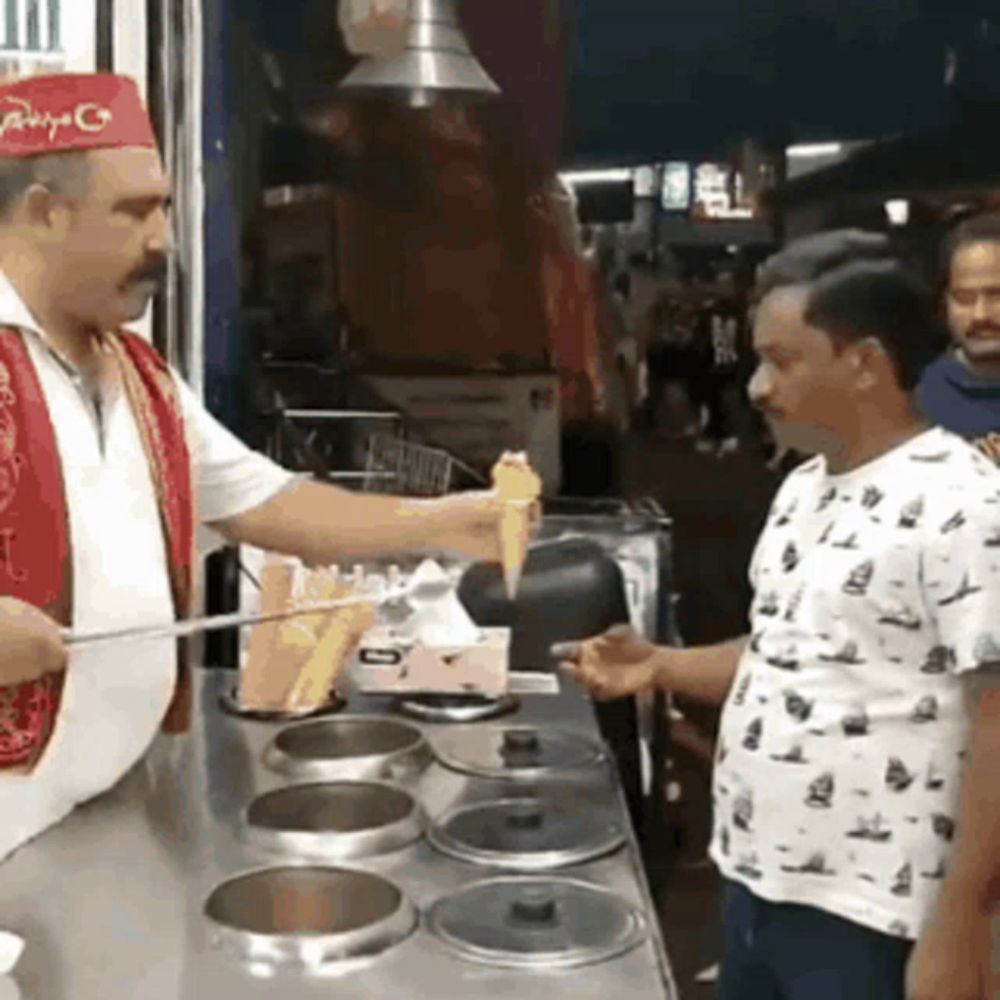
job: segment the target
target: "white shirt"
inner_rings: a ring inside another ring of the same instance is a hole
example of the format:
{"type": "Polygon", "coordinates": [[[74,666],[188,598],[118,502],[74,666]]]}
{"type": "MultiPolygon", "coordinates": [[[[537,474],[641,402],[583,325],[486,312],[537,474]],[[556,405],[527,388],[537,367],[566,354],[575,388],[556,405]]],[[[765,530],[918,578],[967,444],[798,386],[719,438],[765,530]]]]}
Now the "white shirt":
{"type": "Polygon", "coordinates": [[[752,634],[723,712],[714,778],[715,819],[711,854],[725,876],[741,882],[765,899],[814,906],[886,933],[915,939],[940,887],[953,841],[963,768],[971,733],[962,675],[1000,660],[1000,472],[970,445],[942,429],[932,429],[858,469],[842,475],[829,475],[823,459],[811,460],[789,475],[778,494],[752,560],[752,634]]]}
{"type": "MultiPolygon", "coordinates": [[[[174,621],[163,534],[152,482],[136,424],[123,392],[112,393],[103,408],[103,435],[95,407],[65,363],[52,354],[33,317],[8,281],[0,273],[0,326],[19,328],[40,383],[54,429],[67,499],[73,578],[73,625],[81,631],[174,621]]],[[[176,674],[175,643],[159,640],[72,651],[61,707],[51,740],[32,776],[0,775],[0,858],[68,814],[74,806],[110,788],[141,757],[156,734],[172,696],[176,674]]],[[[242,444],[207,412],[186,385],[177,379],[194,469],[197,517],[206,522],[234,517],[265,502],[296,478],[242,444]]]]}

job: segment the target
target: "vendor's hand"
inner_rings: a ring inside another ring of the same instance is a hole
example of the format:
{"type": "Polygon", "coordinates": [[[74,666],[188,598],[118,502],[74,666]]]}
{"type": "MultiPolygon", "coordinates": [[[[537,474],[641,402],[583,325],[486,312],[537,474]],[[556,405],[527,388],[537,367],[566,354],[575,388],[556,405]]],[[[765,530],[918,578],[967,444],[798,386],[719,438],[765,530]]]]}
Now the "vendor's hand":
{"type": "MultiPolygon", "coordinates": [[[[431,547],[449,550],[474,559],[490,562],[499,562],[501,557],[499,537],[499,525],[504,506],[496,490],[456,493],[430,501],[435,507],[435,529],[427,541],[431,547]]],[[[536,522],[540,516],[540,504],[531,507],[531,519],[536,522]]]]}
{"type": "Polygon", "coordinates": [[[67,656],[58,624],[43,612],[33,606],[11,597],[0,597],[0,686],[10,686],[37,679],[46,674],[59,672],[66,668],[67,656]]]}
{"type": "Polygon", "coordinates": [[[986,960],[978,961],[977,946],[985,941],[982,925],[986,918],[977,915],[972,907],[953,910],[943,903],[925,928],[912,952],[907,966],[905,1000],[986,1000],[985,984],[980,971],[986,967],[986,960]]]}
{"type": "Polygon", "coordinates": [[[619,625],[596,637],[580,642],[560,643],[553,646],[551,652],[562,670],[582,684],[596,700],[613,700],[645,692],[653,688],[658,680],[662,650],[642,637],[628,625],[619,625]]]}

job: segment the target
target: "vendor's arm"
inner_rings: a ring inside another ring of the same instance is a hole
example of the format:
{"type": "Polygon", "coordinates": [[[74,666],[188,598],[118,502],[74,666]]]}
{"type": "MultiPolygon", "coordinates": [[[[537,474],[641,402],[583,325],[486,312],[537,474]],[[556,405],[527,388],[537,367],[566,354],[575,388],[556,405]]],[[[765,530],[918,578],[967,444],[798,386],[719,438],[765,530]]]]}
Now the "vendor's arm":
{"type": "Polygon", "coordinates": [[[254,509],[211,525],[231,540],[298,557],[311,564],[324,565],[386,553],[430,548],[449,550],[476,558],[495,560],[498,556],[498,522],[501,504],[491,493],[460,494],[433,500],[423,500],[354,493],[316,482],[304,481],[293,485],[254,509]]]}
{"type": "Polygon", "coordinates": [[[249,449],[207,412],[188,387],[178,380],[196,475],[199,519],[230,540],[302,558],[307,563],[322,565],[379,554],[427,548],[452,550],[478,558],[497,559],[497,528],[501,506],[490,493],[460,494],[433,500],[419,500],[348,492],[286,471],[265,456],[249,449]]]}

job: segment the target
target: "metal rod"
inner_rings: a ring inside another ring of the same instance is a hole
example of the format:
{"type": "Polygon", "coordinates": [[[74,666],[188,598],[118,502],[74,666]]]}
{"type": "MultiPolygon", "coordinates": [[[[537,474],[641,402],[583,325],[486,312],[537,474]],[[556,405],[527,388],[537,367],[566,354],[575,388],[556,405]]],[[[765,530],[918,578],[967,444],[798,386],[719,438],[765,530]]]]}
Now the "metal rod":
{"type": "Polygon", "coordinates": [[[138,626],[93,632],[77,633],[67,629],[63,630],[62,638],[65,645],[72,648],[124,641],[155,639],[173,639],[182,638],[205,632],[283,620],[294,617],[326,612],[348,606],[363,604],[383,604],[403,597],[410,593],[410,589],[404,587],[378,594],[358,594],[339,599],[283,609],[279,611],[253,614],[238,612],[186,620],[162,625],[138,626]]]}

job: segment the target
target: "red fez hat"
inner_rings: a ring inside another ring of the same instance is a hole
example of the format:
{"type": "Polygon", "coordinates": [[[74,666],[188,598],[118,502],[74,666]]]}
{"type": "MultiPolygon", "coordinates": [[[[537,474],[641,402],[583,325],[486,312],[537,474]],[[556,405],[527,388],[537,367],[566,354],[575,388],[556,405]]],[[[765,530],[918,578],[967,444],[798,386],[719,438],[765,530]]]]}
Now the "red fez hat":
{"type": "Polygon", "coordinates": [[[136,83],[130,78],[108,74],[60,74],[24,78],[0,86],[0,157],[25,157],[53,153],[117,147],[157,147],[156,138],[148,115],[142,103],[136,83]]]}

